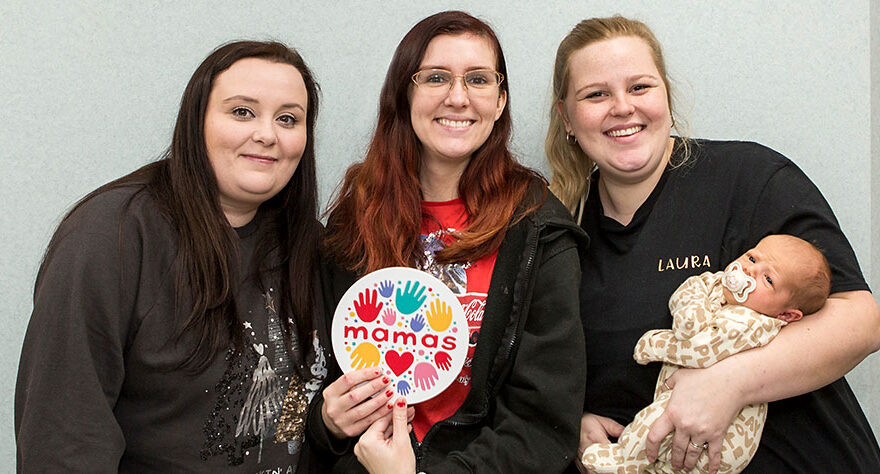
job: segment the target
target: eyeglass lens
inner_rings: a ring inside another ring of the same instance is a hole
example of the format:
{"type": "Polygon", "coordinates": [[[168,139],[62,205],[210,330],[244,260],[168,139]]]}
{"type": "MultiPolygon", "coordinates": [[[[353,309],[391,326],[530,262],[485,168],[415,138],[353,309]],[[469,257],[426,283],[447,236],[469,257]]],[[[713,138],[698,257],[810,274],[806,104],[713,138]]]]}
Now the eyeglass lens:
{"type": "Polygon", "coordinates": [[[438,69],[419,71],[415,76],[417,85],[432,88],[442,89],[444,87],[451,88],[456,77],[462,77],[466,89],[470,89],[483,90],[492,88],[499,84],[498,75],[495,71],[489,70],[477,70],[469,71],[463,75],[454,75],[450,71],[438,69]]]}

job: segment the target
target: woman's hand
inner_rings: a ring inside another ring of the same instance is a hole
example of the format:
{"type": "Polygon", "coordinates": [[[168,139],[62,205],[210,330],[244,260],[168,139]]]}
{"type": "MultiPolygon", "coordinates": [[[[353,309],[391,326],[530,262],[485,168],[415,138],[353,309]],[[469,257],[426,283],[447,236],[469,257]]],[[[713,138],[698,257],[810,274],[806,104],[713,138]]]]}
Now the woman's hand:
{"type": "Polygon", "coordinates": [[[357,436],[364,432],[373,422],[390,413],[389,401],[395,392],[387,387],[390,381],[378,368],[372,367],[347,373],[329,385],[323,392],[323,403],[321,413],[324,424],[333,436],[339,439],[357,436]]]}
{"type": "Polygon", "coordinates": [[[679,369],[665,382],[673,391],[664,413],[653,423],[647,437],[647,458],[652,461],[657,459],[660,444],[667,435],[674,431],[670,462],[674,468],[689,471],[693,468],[705,449],[709,457],[708,466],[709,473],[715,473],[720,468],[722,440],[732,422],[744,405],[739,392],[725,374],[709,369],[679,369]]]}
{"type": "Polygon", "coordinates": [[[395,403],[391,418],[387,417],[381,418],[370,426],[363,434],[354,448],[354,453],[361,464],[372,474],[390,474],[394,473],[413,474],[416,466],[415,458],[410,441],[409,430],[407,424],[407,406],[404,398],[400,396],[395,403]],[[387,432],[390,424],[391,431],[390,436],[387,432]]]}
{"type": "Polygon", "coordinates": [[[581,463],[581,458],[585,449],[589,446],[596,443],[610,443],[609,436],[615,437],[619,437],[625,427],[615,421],[609,418],[585,412],[582,417],[580,427],[580,438],[577,458],[575,463],[579,471],[585,474],[589,472],[581,463]]]}

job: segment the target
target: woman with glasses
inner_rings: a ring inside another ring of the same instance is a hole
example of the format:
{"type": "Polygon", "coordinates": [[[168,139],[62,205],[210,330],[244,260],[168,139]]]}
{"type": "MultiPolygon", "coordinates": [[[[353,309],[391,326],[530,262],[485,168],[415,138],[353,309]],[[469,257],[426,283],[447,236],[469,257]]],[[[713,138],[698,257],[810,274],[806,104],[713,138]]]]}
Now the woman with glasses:
{"type": "Polygon", "coordinates": [[[318,472],[303,437],[305,416],[297,412],[319,388],[327,369],[317,333],[315,286],[320,225],[317,219],[314,131],[318,107],[318,87],[300,54],[280,43],[242,41],[223,45],[210,54],[195,71],[184,91],[171,144],[163,158],[99,188],[80,201],[61,223],[48,248],[36,282],[34,305],[22,351],[15,397],[15,426],[19,472],[318,472]]]}
{"type": "Polygon", "coordinates": [[[511,126],[505,61],[495,33],[483,22],[463,12],[442,12],[424,19],[412,28],[397,47],[381,92],[377,127],[364,160],[349,168],[329,214],[325,248],[336,264],[328,273],[333,306],[358,276],[388,266],[411,266],[427,271],[444,280],[468,310],[470,344],[464,366],[455,381],[439,396],[407,409],[405,399],[396,397],[379,371],[368,368],[346,374],[328,386],[310,416],[311,435],[329,452],[342,455],[335,469],[339,472],[440,472],[561,472],[575,454],[585,375],[583,338],[578,317],[579,246],[585,245],[585,234],[573,224],[564,207],[548,192],[543,178],[515,161],[508,148],[511,126]],[[412,427],[411,438],[407,431],[408,417],[412,427]]]}

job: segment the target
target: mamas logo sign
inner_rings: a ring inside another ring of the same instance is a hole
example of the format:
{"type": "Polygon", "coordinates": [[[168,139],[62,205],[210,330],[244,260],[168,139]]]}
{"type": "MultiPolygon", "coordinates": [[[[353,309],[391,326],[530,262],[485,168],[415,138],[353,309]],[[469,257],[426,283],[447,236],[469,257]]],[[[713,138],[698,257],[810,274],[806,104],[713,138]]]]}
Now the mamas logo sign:
{"type": "Polygon", "coordinates": [[[397,394],[405,396],[410,404],[418,403],[441,393],[454,379],[461,369],[467,351],[468,327],[464,312],[458,299],[445,285],[433,276],[415,269],[400,267],[391,267],[367,274],[348,289],[335,310],[332,328],[332,340],[334,352],[341,368],[346,372],[368,367],[380,367],[390,379],[397,394]]]}

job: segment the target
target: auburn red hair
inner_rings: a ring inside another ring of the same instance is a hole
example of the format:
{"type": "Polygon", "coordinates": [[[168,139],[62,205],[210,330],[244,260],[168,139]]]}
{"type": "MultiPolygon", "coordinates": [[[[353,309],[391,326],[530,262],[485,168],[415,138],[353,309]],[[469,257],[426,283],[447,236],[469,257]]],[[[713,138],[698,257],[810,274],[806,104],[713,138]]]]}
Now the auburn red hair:
{"type": "MultiPolygon", "coordinates": [[[[412,75],[417,72],[430,41],[436,36],[470,34],[486,38],[492,45],[497,59],[496,70],[507,78],[506,65],[499,41],[489,25],[462,11],[446,11],[424,18],[406,34],[396,49],[381,90],[377,124],[364,160],[349,167],[336,197],[330,207],[325,248],[342,267],[362,273],[390,266],[412,266],[424,260],[419,235],[422,218],[419,173],[421,144],[411,125],[409,96],[412,75]]],[[[485,143],[475,151],[460,179],[459,194],[470,217],[466,231],[459,233],[458,239],[435,256],[440,263],[473,261],[496,252],[508,226],[536,209],[544,199],[520,206],[531,183],[546,183],[540,175],[516,162],[508,149],[511,127],[509,82],[506,78],[501,84],[499,93],[507,94],[507,104],[485,143]]]]}

